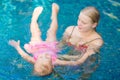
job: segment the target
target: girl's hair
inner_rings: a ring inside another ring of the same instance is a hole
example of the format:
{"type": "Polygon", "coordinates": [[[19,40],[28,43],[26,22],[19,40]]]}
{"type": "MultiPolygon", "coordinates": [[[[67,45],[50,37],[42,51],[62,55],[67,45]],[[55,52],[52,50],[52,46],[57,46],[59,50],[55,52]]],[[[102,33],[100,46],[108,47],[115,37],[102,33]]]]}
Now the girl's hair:
{"type": "Polygon", "coordinates": [[[45,75],[47,75],[51,73],[52,71],[52,65],[48,64],[43,64],[43,69],[41,74],[44,76],[45,75]]]}
{"type": "Polygon", "coordinates": [[[84,14],[90,17],[93,23],[98,23],[100,18],[100,14],[98,10],[94,7],[90,6],[91,7],[87,7],[82,10],[81,9],[81,13],[85,13],[84,14]]]}
{"type": "Polygon", "coordinates": [[[34,75],[41,76],[49,75],[52,71],[52,63],[46,64],[43,63],[41,66],[35,66],[34,64],[35,69],[34,67],[34,75]]]}

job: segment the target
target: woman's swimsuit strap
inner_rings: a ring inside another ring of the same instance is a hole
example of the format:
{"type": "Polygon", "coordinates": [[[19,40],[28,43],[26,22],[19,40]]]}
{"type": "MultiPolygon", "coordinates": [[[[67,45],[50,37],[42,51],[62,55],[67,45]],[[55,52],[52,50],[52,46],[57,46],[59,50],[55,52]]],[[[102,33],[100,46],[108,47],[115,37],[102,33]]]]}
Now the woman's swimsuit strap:
{"type": "Polygon", "coordinates": [[[84,43],[83,45],[87,44],[94,41],[98,39],[102,39],[100,38],[96,38],[94,39],[84,43]]]}
{"type": "Polygon", "coordinates": [[[68,41],[69,41],[75,28],[74,26],[69,36],[68,41]]]}

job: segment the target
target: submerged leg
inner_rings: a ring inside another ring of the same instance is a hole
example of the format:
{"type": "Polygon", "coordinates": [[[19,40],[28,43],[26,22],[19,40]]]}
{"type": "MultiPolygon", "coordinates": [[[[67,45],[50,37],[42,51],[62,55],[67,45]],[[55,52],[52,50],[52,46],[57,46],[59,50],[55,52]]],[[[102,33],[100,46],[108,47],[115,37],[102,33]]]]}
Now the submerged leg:
{"type": "Polygon", "coordinates": [[[52,6],[52,13],[51,17],[52,23],[51,21],[50,27],[47,32],[47,36],[46,40],[47,42],[56,41],[56,33],[58,26],[57,17],[59,9],[59,6],[55,3],[53,3],[52,6]]]}
{"type": "Polygon", "coordinates": [[[33,10],[35,11],[33,12],[30,26],[31,35],[31,39],[30,43],[33,43],[42,41],[41,36],[41,32],[38,25],[37,21],[39,16],[41,13],[43,9],[43,7],[37,7],[33,10]]]}

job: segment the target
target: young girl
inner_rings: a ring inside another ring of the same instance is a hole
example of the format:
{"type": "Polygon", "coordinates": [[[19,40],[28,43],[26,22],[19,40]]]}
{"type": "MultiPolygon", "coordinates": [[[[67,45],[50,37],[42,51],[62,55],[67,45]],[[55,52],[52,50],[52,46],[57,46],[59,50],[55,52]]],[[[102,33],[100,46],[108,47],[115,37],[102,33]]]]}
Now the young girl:
{"type": "Polygon", "coordinates": [[[56,33],[58,26],[57,19],[57,15],[59,10],[59,6],[57,4],[53,3],[52,6],[52,14],[51,19],[52,21],[49,29],[47,33],[47,37],[45,41],[42,40],[40,36],[41,36],[41,31],[39,29],[37,21],[39,16],[41,13],[43,9],[44,8],[40,7],[35,8],[34,12],[33,13],[30,27],[32,38],[31,36],[31,41],[27,44],[24,45],[25,50],[29,53],[33,55],[33,57],[28,54],[23,50],[22,49],[20,46],[20,41],[18,40],[19,41],[11,40],[10,39],[9,44],[16,49],[21,56],[22,57],[29,62],[33,64],[34,64],[34,74],[39,76],[43,76],[47,75],[51,73],[54,65],[69,65],[69,63],[71,63],[70,65],[74,65],[71,62],[72,61],[67,61],[58,59],[58,57],[56,53],[60,51],[57,46],[58,44],[56,37],[56,33]]]}
{"type": "MultiPolygon", "coordinates": [[[[100,16],[99,12],[95,7],[89,6],[91,7],[87,7],[83,9],[80,13],[78,17],[77,26],[69,26],[65,31],[63,36],[63,40],[62,40],[60,45],[67,44],[69,46],[73,46],[75,50],[81,51],[79,52],[82,54],[78,54],[81,56],[75,55],[77,56],[69,55],[63,55],[62,57],[67,59],[76,58],[78,57],[79,58],[75,61],[73,61],[74,65],[82,64],[85,60],[86,61],[87,58],[92,55],[99,51],[99,50],[103,44],[103,41],[101,37],[96,31],[96,27],[98,24],[100,16]]],[[[75,54],[74,52],[71,54],[75,54]]],[[[70,63],[72,62],[68,63],[68,64],[72,64],[70,63]]]]}
{"type": "Polygon", "coordinates": [[[24,52],[20,46],[20,41],[15,42],[17,41],[11,40],[10,39],[9,44],[15,48],[21,56],[22,57],[29,62],[33,64],[34,64],[34,74],[42,76],[50,74],[52,71],[53,66],[54,62],[57,58],[56,52],[57,53],[59,51],[56,46],[57,45],[56,36],[57,26],[58,28],[57,20],[57,16],[59,8],[59,6],[57,4],[53,3],[52,6],[52,14],[51,19],[52,21],[49,29],[47,33],[48,33],[47,36],[46,41],[42,41],[41,36],[40,38],[41,34],[41,30],[40,32],[37,21],[39,16],[41,13],[43,9],[44,8],[40,7],[35,8],[32,16],[30,28],[31,32],[31,41],[27,44],[24,45],[24,47],[27,52],[32,54],[34,56],[32,57],[25,52],[24,52]]]}

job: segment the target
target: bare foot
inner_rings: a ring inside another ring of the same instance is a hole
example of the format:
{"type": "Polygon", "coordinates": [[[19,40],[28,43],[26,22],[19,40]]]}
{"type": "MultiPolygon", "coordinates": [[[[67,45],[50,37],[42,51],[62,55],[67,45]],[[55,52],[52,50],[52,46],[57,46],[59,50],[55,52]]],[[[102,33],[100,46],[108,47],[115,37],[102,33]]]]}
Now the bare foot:
{"type": "Polygon", "coordinates": [[[32,20],[37,21],[38,18],[41,13],[42,13],[43,7],[39,6],[35,8],[33,13],[32,16],[32,20]]]}
{"type": "Polygon", "coordinates": [[[58,4],[54,3],[52,5],[52,14],[51,19],[55,18],[53,17],[56,16],[57,16],[59,9],[59,8],[58,4]]]}

